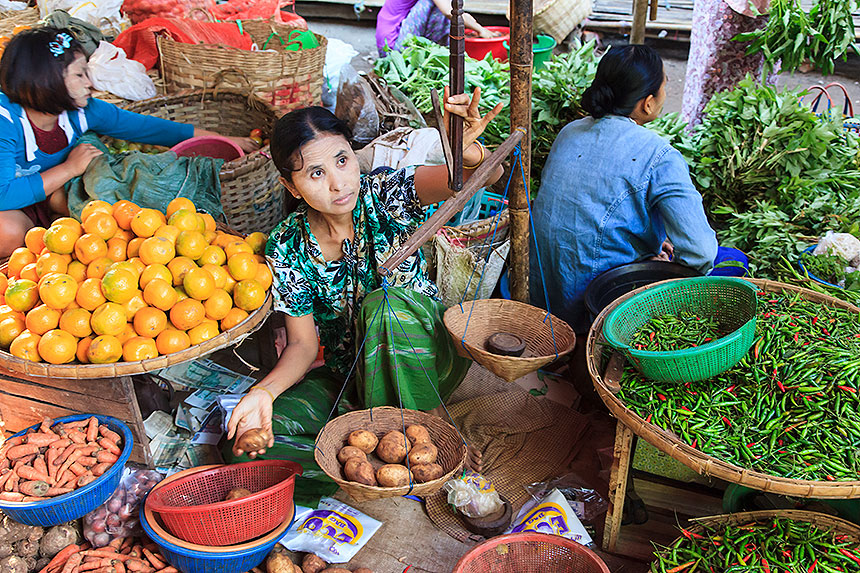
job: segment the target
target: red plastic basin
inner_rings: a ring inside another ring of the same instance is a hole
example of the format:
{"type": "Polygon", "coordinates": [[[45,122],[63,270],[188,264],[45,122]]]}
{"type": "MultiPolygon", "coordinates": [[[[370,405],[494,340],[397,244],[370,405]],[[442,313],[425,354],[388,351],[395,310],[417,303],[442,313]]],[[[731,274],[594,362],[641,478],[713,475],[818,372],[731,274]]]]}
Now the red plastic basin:
{"type": "Polygon", "coordinates": [[[201,156],[223,159],[228,162],[244,156],[243,150],[237,145],[227,138],[215,136],[200,136],[198,137],[193,137],[178,144],[171,148],[178,156],[184,156],[188,157],[201,156]]]}
{"type": "Polygon", "coordinates": [[[473,31],[467,29],[465,40],[465,52],[471,57],[475,59],[483,59],[487,53],[492,53],[493,58],[500,61],[507,61],[508,57],[508,52],[502,42],[509,41],[510,31],[509,27],[503,26],[485,26],[489,30],[498,32],[502,35],[491,38],[481,38],[475,35],[473,31]]]}

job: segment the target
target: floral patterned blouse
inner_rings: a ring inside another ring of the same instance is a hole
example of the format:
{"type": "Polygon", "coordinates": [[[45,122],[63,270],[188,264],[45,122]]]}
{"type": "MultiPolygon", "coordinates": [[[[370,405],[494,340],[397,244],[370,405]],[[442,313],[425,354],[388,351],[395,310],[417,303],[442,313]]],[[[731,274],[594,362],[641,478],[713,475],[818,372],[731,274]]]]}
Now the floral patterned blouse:
{"type": "MultiPolygon", "coordinates": [[[[275,310],[297,317],[312,314],[318,328],[327,366],[340,373],[347,375],[355,356],[355,320],[364,297],[383,283],[377,270],[423,222],[424,211],[414,187],[415,166],[395,171],[391,170],[362,176],[358,201],[353,211],[354,241],[344,240],[343,257],[335,261],[326,261],[309,225],[307,207],[304,203],[272,231],[267,244],[266,255],[274,274],[273,293],[275,310]]],[[[396,268],[388,279],[388,285],[409,288],[431,297],[437,296],[438,288],[427,276],[426,260],[420,250],[396,268]]]]}

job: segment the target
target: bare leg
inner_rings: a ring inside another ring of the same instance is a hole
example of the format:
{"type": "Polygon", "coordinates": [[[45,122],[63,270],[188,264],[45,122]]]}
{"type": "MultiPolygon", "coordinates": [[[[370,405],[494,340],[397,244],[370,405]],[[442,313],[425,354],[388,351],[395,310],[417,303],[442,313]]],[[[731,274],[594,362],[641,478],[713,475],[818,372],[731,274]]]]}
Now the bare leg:
{"type": "MultiPolygon", "coordinates": [[[[467,444],[467,451],[466,468],[478,473],[482,472],[482,453],[476,448],[467,444]]],[[[427,412],[428,413],[439,417],[446,420],[448,417],[443,407],[440,405],[427,412]]]]}
{"type": "Polygon", "coordinates": [[[69,212],[66,194],[64,190],[58,190],[51,194],[49,201],[49,206],[52,211],[53,212],[63,216],[69,216],[69,212]]]}
{"type": "Polygon", "coordinates": [[[14,250],[19,247],[24,246],[24,238],[26,233],[34,224],[21,210],[13,210],[11,211],[0,211],[0,258],[8,258],[14,250]]]}

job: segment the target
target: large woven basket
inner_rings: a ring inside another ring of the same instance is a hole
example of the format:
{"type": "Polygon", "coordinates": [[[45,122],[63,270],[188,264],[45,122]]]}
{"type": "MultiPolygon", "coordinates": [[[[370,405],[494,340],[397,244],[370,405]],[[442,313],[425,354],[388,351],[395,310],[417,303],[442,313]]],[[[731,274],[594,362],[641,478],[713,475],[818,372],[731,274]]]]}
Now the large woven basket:
{"type": "Polygon", "coordinates": [[[285,50],[277,36],[287,37],[296,27],[263,20],[242,21],[242,28],[250,34],[259,47],[259,51],[242,50],[222,45],[180,43],[168,37],[159,37],[158,44],[162,74],[168,93],[191,89],[195,90],[222,87],[248,89],[283,113],[299,108],[320,104],[327,40],[324,36],[314,34],[319,42],[319,47],[295,51],[285,50]]]}
{"type": "MultiPolygon", "coordinates": [[[[273,107],[260,99],[237,90],[219,90],[211,92],[201,91],[158,97],[128,104],[124,107],[130,111],[195,125],[200,128],[231,136],[247,136],[252,129],[261,128],[265,138],[269,136],[279,115],[273,107]]],[[[220,173],[222,207],[230,227],[243,234],[248,234],[257,231],[267,233],[284,218],[284,193],[278,181],[279,173],[270,159],[268,145],[259,150],[224,164],[220,173]]]]}
{"type": "Polygon", "coordinates": [[[466,460],[467,448],[461,436],[455,428],[435,415],[423,412],[384,406],[365,410],[353,411],[333,419],[326,424],[318,436],[313,457],[321,469],[356,501],[363,501],[408,495],[427,496],[437,492],[452,476],[461,471],[466,460]],[[368,430],[380,437],[391,431],[403,431],[404,427],[414,424],[420,424],[426,427],[438,452],[437,462],[446,472],[441,478],[423,483],[416,483],[411,486],[393,487],[369,486],[346,480],[337,457],[339,450],[346,445],[348,435],[355,430],[368,430]]]}
{"type": "Polygon", "coordinates": [[[576,338],[574,332],[567,323],[542,309],[520,302],[502,299],[480,299],[450,307],[444,314],[444,323],[454,341],[458,352],[461,356],[470,358],[503,379],[511,382],[546,365],[574,349],[576,338]],[[526,343],[525,353],[520,357],[497,355],[485,349],[489,337],[498,332],[505,332],[516,335],[526,343]]]}
{"type": "Polygon", "coordinates": [[[703,525],[713,526],[722,524],[741,525],[753,522],[769,521],[776,518],[785,518],[795,521],[809,523],[821,529],[830,530],[839,535],[846,535],[854,541],[860,542],[860,527],[843,519],[822,513],[802,510],[764,510],[757,511],[726,514],[696,518],[687,530],[694,532],[701,532],[703,525]]]}
{"type": "Polygon", "coordinates": [[[11,37],[14,29],[18,26],[36,26],[40,19],[39,8],[33,7],[18,11],[0,11],[0,36],[11,37]]]}
{"type": "Polygon", "coordinates": [[[542,533],[526,532],[503,535],[487,540],[469,550],[458,562],[454,568],[453,573],[537,573],[541,572],[564,573],[609,573],[609,568],[595,553],[586,547],[561,536],[542,533]]]}
{"type": "MultiPolygon", "coordinates": [[[[586,361],[596,390],[612,414],[633,432],[663,452],[699,473],[758,490],[787,496],[848,499],[860,497],[860,481],[821,481],[801,480],[772,476],[711,457],[685,443],[676,435],[647,422],[628,408],[610,389],[603,376],[607,361],[606,350],[608,345],[602,335],[604,320],[617,305],[642,291],[669,282],[664,281],[637,289],[621,297],[605,308],[593,323],[586,344],[586,361]]],[[[801,293],[802,298],[860,313],[860,308],[839,299],[803,288],[768,280],[747,279],[765,292],[801,293]]]]}
{"type": "Polygon", "coordinates": [[[533,22],[535,31],[553,36],[557,42],[561,43],[573,30],[591,14],[593,7],[593,0],[536,0],[534,8],[534,18],[533,22]]]}

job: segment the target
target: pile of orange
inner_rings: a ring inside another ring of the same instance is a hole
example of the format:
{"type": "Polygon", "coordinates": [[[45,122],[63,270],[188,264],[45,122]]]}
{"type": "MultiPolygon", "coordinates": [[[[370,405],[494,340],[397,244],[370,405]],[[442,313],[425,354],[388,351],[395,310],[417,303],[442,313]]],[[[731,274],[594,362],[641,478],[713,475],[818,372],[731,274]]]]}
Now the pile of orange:
{"type": "Polygon", "coordinates": [[[217,230],[213,216],[198,211],[190,199],[178,198],[170,202],[165,213],[123,200],[113,205],[103,201],[92,201],[82,210],[81,221],[67,217],[56,220],[50,228],[34,227],[27,232],[24,246],[13,251],[5,273],[0,278],[0,346],[19,358],[56,364],[137,361],[183,350],[237,326],[263,304],[273,279],[263,256],[267,235],[257,232],[243,238],[217,230]]]}

